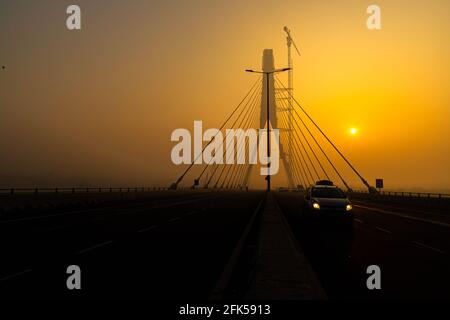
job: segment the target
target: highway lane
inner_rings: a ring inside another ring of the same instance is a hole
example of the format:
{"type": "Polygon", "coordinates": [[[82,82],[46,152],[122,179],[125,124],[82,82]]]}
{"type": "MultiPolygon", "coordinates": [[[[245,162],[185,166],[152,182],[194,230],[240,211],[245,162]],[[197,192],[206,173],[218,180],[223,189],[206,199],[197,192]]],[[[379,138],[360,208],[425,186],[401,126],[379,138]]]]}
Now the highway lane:
{"type": "MultiPolygon", "coordinates": [[[[68,210],[22,214],[17,218],[9,216],[0,220],[0,252],[2,259],[0,270],[0,296],[63,297],[134,297],[198,299],[207,298],[227,262],[251,215],[262,197],[262,192],[198,192],[152,193],[147,200],[118,202],[80,210],[68,210]],[[82,270],[82,291],[68,291],[65,286],[67,265],[78,264],[82,270]]],[[[329,228],[322,230],[305,228],[300,218],[303,197],[297,193],[277,193],[276,197],[294,232],[330,298],[450,298],[450,258],[448,215],[433,211],[428,216],[422,207],[418,212],[396,206],[355,200],[355,228],[351,233],[329,228]],[[372,264],[380,265],[382,272],[382,291],[369,291],[366,287],[366,267],[372,264]]]]}
{"type": "Polygon", "coordinates": [[[355,208],[356,221],[359,226],[364,227],[366,223],[378,229],[383,229],[386,233],[394,235],[400,241],[409,242],[429,249],[440,254],[449,256],[450,250],[450,224],[439,219],[435,216],[430,218],[418,217],[413,213],[405,211],[389,209],[380,209],[375,206],[358,204],[355,208]]]}
{"type": "Polygon", "coordinates": [[[347,298],[378,299],[401,298],[450,298],[450,230],[447,224],[447,217],[434,212],[429,218],[424,214],[390,206],[358,200],[354,210],[355,224],[353,232],[348,232],[335,228],[311,229],[306,227],[300,218],[303,199],[300,194],[278,193],[277,199],[306,254],[330,298],[347,298]],[[372,264],[380,266],[382,274],[382,291],[369,291],[366,286],[366,268],[372,264]]]}
{"type": "Polygon", "coordinates": [[[201,192],[180,195],[176,193],[160,201],[153,199],[147,202],[131,203],[110,207],[76,211],[29,219],[10,219],[0,222],[0,231],[2,263],[0,270],[0,295],[5,296],[57,297],[75,296],[90,297],[206,298],[220,275],[247,222],[263,195],[259,192],[237,193],[233,192],[201,192]],[[82,272],[82,290],[78,292],[66,290],[66,267],[71,264],[80,265],[82,272]]]}
{"type": "Polygon", "coordinates": [[[39,220],[40,218],[51,217],[61,214],[64,215],[70,215],[73,211],[77,214],[83,212],[92,212],[98,209],[103,209],[107,208],[116,209],[124,207],[137,206],[144,204],[169,202],[184,198],[189,195],[192,197],[200,196],[206,192],[197,191],[193,192],[191,190],[187,191],[168,192],[166,191],[141,192],[115,192],[111,193],[107,192],[99,193],[79,193],[73,194],[69,193],[53,194],[41,194],[37,195],[31,194],[19,194],[12,196],[4,194],[0,196],[0,208],[5,210],[0,212],[0,223],[4,221],[9,222],[27,220],[39,220]],[[14,208],[21,208],[21,210],[11,210],[14,208]]]}
{"type": "Polygon", "coordinates": [[[446,226],[450,226],[450,203],[439,208],[435,208],[427,206],[427,200],[423,198],[424,202],[421,205],[417,204],[412,208],[408,203],[408,198],[404,198],[405,204],[395,203],[397,204],[381,201],[377,201],[373,199],[352,199],[353,204],[362,208],[375,210],[379,213],[384,213],[384,214],[401,216],[401,217],[413,220],[427,222],[446,226]]]}
{"type": "Polygon", "coordinates": [[[160,209],[169,206],[183,206],[200,198],[208,197],[208,194],[182,193],[168,196],[156,195],[151,194],[146,201],[116,203],[110,206],[77,210],[69,210],[65,212],[51,210],[28,214],[22,213],[19,218],[0,219],[0,248],[4,262],[1,268],[0,279],[17,269],[29,267],[31,261],[38,261],[43,257],[50,256],[54,254],[63,255],[74,246],[81,245],[87,246],[95,241],[99,234],[104,234],[110,232],[109,226],[102,221],[118,219],[123,214],[135,214],[142,211],[146,212],[149,208],[160,209]],[[98,232],[99,227],[103,228],[98,232]]]}

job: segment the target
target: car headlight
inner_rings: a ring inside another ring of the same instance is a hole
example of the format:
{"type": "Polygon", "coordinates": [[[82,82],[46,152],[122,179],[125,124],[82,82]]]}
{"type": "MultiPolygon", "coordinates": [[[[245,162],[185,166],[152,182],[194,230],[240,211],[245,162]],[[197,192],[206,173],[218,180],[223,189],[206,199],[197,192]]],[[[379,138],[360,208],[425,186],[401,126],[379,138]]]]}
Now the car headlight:
{"type": "Polygon", "coordinates": [[[314,204],[313,202],[313,208],[316,209],[320,209],[320,207],[319,203],[315,202],[314,204]]]}
{"type": "Polygon", "coordinates": [[[351,211],[352,210],[352,206],[353,205],[349,204],[347,205],[346,206],[346,211],[351,211]]]}

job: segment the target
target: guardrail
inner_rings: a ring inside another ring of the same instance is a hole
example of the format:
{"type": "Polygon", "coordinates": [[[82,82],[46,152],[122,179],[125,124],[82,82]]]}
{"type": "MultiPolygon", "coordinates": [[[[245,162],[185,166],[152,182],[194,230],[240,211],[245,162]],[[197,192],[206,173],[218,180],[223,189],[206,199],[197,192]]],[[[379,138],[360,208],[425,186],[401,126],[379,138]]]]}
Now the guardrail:
{"type": "Polygon", "coordinates": [[[159,187],[74,187],[70,188],[0,188],[0,194],[7,194],[11,195],[22,194],[57,194],[62,193],[66,194],[97,193],[121,193],[140,192],[163,191],[167,190],[167,188],[159,187]]]}
{"type": "MultiPolygon", "coordinates": [[[[430,193],[418,192],[396,191],[379,191],[381,192],[370,194],[375,196],[379,195],[397,197],[407,197],[412,198],[410,197],[419,198],[436,198],[440,199],[445,198],[450,198],[450,194],[440,193],[430,193]]],[[[356,190],[352,191],[355,193],[362,194],[369,194],[368,191],[356,190]]]]}

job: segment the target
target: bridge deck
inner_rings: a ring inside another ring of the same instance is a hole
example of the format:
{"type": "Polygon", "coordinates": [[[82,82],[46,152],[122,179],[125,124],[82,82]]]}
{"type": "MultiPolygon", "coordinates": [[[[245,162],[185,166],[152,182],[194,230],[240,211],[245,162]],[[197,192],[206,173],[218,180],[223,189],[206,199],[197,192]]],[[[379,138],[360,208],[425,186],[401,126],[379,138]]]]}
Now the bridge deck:
{"type": "MultiPolygon", "coordinates": [[[[57,297],[138,297],[176,299],[208,299],[263,197],[264,192],[169,192],[165,191],[108,198],[104,195],[60,195],[53,197],[32,195],[26,206],[14,206],[0,213],[0,296],[57,297]],[[72,264],[80,265],[82,272],[82,291],[68,291],[66,287],[66,267],[72,264]]],[[[321,296],[312,289],[317,288],[303,259],[305,256],[314,271],[328,298],[435,298],[450,297],[450,217],[448,208],[435,209],[425,204],[411,209],[406,205],[359,199],[355,200],[355,221],[353,233],[305,228],[301,220],[303,198],[301,193],[283,192],[270,197],[260,220],[256,218],[254,226],[259,232],[250,232],[250,247],[259,243],[260,256],[255,269],[237,267],[238,281],[251,283],[250,289],[234,294],[233,280],[230,285],[232,296],[246,296],[250,298],[303,298],[321,296]],[[371,264],[379,265],[382,272],[382,291],[367,291],[365,282],[367,278],[366,269],[371,264]],[[301,248],[293,246],[291,240],[295,237],[301,248]],[[290,227],[283,224],[283,216],[290,227]]]]}

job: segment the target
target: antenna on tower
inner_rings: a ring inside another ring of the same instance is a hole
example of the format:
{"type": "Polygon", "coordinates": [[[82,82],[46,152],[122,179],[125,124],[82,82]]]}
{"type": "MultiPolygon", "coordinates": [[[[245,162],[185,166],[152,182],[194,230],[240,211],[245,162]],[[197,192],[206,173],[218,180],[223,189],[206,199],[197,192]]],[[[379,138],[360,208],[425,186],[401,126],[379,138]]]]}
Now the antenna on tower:
{"type": "Polygon", "coordinates": [[[291,36],[290,31],[285,25],[284,30],[287,34],[288,47],[290,48],[291,44],[293,44],[299,56],[301,55],[300,52],[293,39],[291,36]]]}

